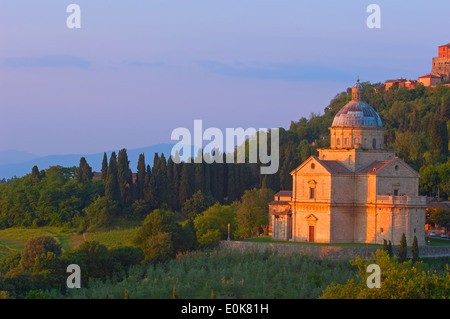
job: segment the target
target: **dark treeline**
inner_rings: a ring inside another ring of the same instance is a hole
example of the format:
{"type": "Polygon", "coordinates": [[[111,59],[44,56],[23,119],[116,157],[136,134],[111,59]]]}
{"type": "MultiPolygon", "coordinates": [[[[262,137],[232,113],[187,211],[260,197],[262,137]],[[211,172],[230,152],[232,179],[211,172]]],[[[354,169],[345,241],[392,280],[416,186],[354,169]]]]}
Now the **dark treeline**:
{"type": "Polygon", "coordinates": [[[175,211],[180,210],[185,202],[197,191],[201,191],[204,196],[208,196],[223,204],[230,203],[240,198],[245,190],[260,186],[260,180],[257,165],[247,164],[221,163],[215,163],[209,164],[204,161],[197,163],[192,161],[175,164],[171,157],[166,158],[164,154],[155,154],[151,166],[146,160],[144,154],[140,154],[135,175],[131,172],[125,148],[119,152],[118,158],[113,151],[109,160],[109,164],[105,165],[106,155],[104,153],[104,162],[101,177],[105,182],[105,198],[119,202],[121,207],[126,207],[139,200],[147,203],[152,210],[163,206],[175,211]]]}

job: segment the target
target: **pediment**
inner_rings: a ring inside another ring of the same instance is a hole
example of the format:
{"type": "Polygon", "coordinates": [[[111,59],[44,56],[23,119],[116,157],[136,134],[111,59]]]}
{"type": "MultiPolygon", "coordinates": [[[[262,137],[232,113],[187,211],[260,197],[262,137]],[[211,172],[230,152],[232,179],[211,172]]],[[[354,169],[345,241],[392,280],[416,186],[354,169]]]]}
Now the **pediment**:
{"type": "Polygon", "coordinates": [[[310,222],[314,222],[318,220],[319,219],[312,214],[310,214],[306,217],[305,218],[306,220],[310,222]]]}
{"type": "Polygon", "coordinates": [[[321,175],[325,174],[329,175],[332,173],[329,169],[329,168],[323,165],[319,159],[315,156],[311,156],[295,169],[289,173],[292,175],[298,175],[302,174],[309,175],[314,175],[316,174],[321,175]]]}
{"type": "Polygon", "coordinates": [[[419,173],[412,168],[405,162],[399,158],[397,157],[387,161],[380,161],[374,162],[361,170],[357,173],[372,174],[380,176],[391,176],[395,173],[402,176],[409,176],[420,177],[419,173]]]}

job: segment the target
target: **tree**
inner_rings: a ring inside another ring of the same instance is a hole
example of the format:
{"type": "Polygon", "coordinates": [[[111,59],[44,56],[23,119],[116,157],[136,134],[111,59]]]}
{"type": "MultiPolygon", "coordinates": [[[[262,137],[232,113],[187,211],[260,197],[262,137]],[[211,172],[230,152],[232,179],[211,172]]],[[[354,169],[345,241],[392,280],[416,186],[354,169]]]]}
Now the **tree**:
{"type": "Polygon", "coordinates": [[[193,194],[191,198],[184,202],[182,210],[184,214],[188,219],[193,220],[195,219],[195,217],[204,211],[210,206],[214,204],[215,200],[210,196],[204,196],[201,191],[202,190],[198,190],[195,194],[193,194]]]}
{"type": "Polygon", "coordinates": [[[448,144],[449,140],[446,121],[438,118],[435,118],[431,125],[430,133],[431,149],[432,155],[435,162],[440,162],[447,161],[448,155],[448,144]]]}
{"type": "Polygon", "coordinates": [[[429,209],[430,213],[429,217],[427,219],[427,223],[432,223],[438,225],[447,229],[450,225],[450,209],[438,208],[436,209],[429,209]]]}
{"type": "Polygon", "coordinates": [[[262,231],[262,226],[268,225],[268,216],[267,211],[268,203],[273,200],[274,192],[269,189],[257,189],[255,188],[251,190],[246,190],[240,201],[236,206],[236,210],[238,226],[238,232],[241,237],[251,237],[259,235],[262,231]]]}
{"type": "Polygon", "coordinates": [[[419,171],[421,176],[419,180],[419,185],[421,194],[426,194],[432,197],[436,196],[439,192],[440,178],[439,173],[436,167],[431,165],[421,167],[420,171],[419,171]]]}
{"type": "Polygon", "coordinates": [[[146,217],[142,225],[137,231],[135,236],[133,242],[142,249],[146,257],[146,262],[150,263],[164,260],[171,257],[174,257],[177,252],[191,249],[188,245],[192,245],[192,241],[186,240],[186,235],[187,228],[183,230],[183,227],[178,223],[175,220],[173,212],[162,209],[156,209],[146,217]]]}
{"type": "Polygon", "coordinates": [[[223,206],[218,203],[216,203],[195,218],[194,223],[198,241],[200,246],[210,246],[221,239],[227,239],[228,235],[228,225],[230,225],[230,230],[232,237],[237,228],[236,215],[235,210],[230,206],[223,206]]]}
{"type": "Polygon", "coordinates": [[[118,264],[120,264],[121,268],[127,271],[131,266],[140,264],[145,258],[145,255],[140,247],[124,246],[120,246],[110,249],[111,256],[118,264]]]}
{"type": "Polygon", "coordinates": [[[183,163],[181,172],[179,190],[179,201],[180,205],[183,205],[185,201],[189,199],[192,195],[192,185],[189,178],[190,174],[189,165],[191,165],[187,163],[183,163]]]}
{"type": "Polygon", "coordinates": [[[33,183],[36,183],[40,181],[40,173],[38,167],[38,166],[34,165],[36,166],[33,166],[31,174],[31,179],[33,183]]]}
{"type": "Polygon", "coordinates": [[[383,239],[383,244],[382,249],[387,252],[388,250],[388,244],[386,240],[387,239],[383,239]]]}
{"type": "Polygon", "coordinates": [[[34,266],[36,258],[42,255],[46,255],[49,251],[59,257],[62,253],[60,244],[53,237],[47,236],[41,236],[39,237],[35,237],[30,239],[26,242],[24,250],[21,257],[20,264],[24,269],[30,269],[34,266]]]}
{"type": "Polygon", "coordinates": [[[144,199],[144,189],[146,172],[145,157],[143,153],[139,155],[139,156],[137,168],[136,182],[137,186],[137,198],[140,199],[144,199]]]}
{"type": "Polygon", "coordinates": [[[406,261],[407,257],[407,245],[405,233],[403,233],[401,238],[399,247],[398,252],[398,258],[399,262],[403,262],[406,261]]]}
{"type": "Polygon", "coordinates": [[[351,279],[345,284],[334,284],[329,285],[319,299],[425,299],[446,298],[448,295],[448,284],[450,280],[450,271],[440,277],[435,273],[431,273],[427,271],[421,262],[416,262],[412,267],[412,261],[400,262],[395,258],[390,258],[386,252],[380,249],[376,251],[376,255],[367,260],[362,259],[358,255],[351,265],[357,266],[359,280],[351,279]],[[367,271],[369,264],[377,264],[381,270],[381,288],[377,289],[367,287],[367,280],[371,273],[367,271]]]}
{"type": "Polygon", "coordinates": [[[102,163],[101,174],[101,178],[102,180],[106,180],[107,177],[108,165],[107,155],[105,151],[104,153],[102,163]]]}
{"type": "Polygon", "coordinates": [[[131,191],[132,184],[129,179],[130,171],[129,166],[129,162],[127,154],[127,150],[124,148],[119,151],[117,162],[117,178],[119,193],[118,201],[121,207],[127,207],[131,202],[132,189],[131,191]]]}
{"type": "Polygon", "coordinates": [[[105,228],[109,226],[111,221],[111,216],[117,215],[119,211],[118,205],[119,204],[115,201],[110,200],[105,197],[101,197],[99,196],[94,202],[84,209],[86,215],[86,219],[90,230],[98,228],[105,228]]]}
{"type": "Polygon", "coordinates": [[[174,253],[173,245],[170,233],[164,232],[158,232],[146,238],[145,238],[141,245],[141,247],[145,255],[145,262],[150,263],[154,263],[161,262],[173,257],[174,253]]]}
{"type": "Polygon", "coordinates": [[[92,171],[92,167],[89,166],[85,158],[83,157],[81,157],[77,173],[79,181],[83,183],[86,183],[92,180],[93,175],[92,171]]]}
{"type": "Polygon", "coordinates": [[[389,256],[392,257],[393,257],[393,249],[391,241],[389,239],[388,247],[387,251],[389,256]]]}
{"type": "Polygon", "coordinates": [[[220,240],[220,231],[217,229],[208,229],[202,236],[198,237],[198,244],[200,248],[212,248],[217,246],[220,240]]]}
{"type": "Polygon", "coordinates": [[[112,152],[109,163],[106,181],[105,188],[105,196],[108,200],[117,201],[119,200],[120,193],[118,181],[118,172],[117,161],[115,152],[112,152]]]}
{"type": "Polygon", "coordinates": [[[96,241],[85,241],[76,249],[65,252],[61,257],[63,260],[63,264],[69,265],[70,264],[76,264],[80,266],[81,270],[81,282],[82,286],[86,286],[89,280],[94,278],[105,279],[110,278],[121,269],[120,266],[113,257],[110,251],[103,245],[96,241]]]}

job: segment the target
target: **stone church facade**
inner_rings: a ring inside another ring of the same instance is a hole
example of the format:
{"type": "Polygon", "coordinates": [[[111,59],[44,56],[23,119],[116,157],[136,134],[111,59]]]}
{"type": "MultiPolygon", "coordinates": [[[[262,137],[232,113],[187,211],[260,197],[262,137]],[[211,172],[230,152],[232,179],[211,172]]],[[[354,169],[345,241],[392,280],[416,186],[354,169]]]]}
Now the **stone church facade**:
{"type": "Polygon", "coordinates": [[[319,156],[312,156],[291,172],[293,183],[293,191],[282,191],[276,194],[274,200],[269,205],[269,215],[270,227],[273,240],[326,243],[373,243],[382,244],[384,239],[398,245],[404,232],[408,245],[412,244],[413,238],[417,237],[419,245],[425,245],[425,220],[426,198],[418,195],[419,183],[419,174],[402,160],[395,155],[395,151],[384,149],[384,134],[381,120],[377,112],[363,100],[363,88],[358,81],[352,89],[352,100],[337,113],[330,128],[330,149],[319,149],[319,156]]]}

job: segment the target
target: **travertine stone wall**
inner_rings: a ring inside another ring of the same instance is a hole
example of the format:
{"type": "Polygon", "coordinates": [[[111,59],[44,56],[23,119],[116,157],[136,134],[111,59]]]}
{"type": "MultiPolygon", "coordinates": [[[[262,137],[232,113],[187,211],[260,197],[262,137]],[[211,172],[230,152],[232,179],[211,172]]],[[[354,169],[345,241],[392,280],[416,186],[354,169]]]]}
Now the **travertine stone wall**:
{"type": "MultiPolygon", "coordinates": [[[[368,258],[380,248],[371,246],[367,247],[360,247],[312,245],[273,243],[260,243],[252,242],[230,241],[221,241],[219,245],[220,249],[235,249],[243,251],[250,250],[260,250],[258,251],[273,250],[282,253],[288,254],[293,253],[304,254],[319,258],[338,259],[354,259],[356,255],[364,258],[368,258]]],[[[450,256],[450,246],[432,247],[423,246],[419,247],[419,257],[429,257],[450,256]]],[[[408,246],[408,257],[411,257],[411,247],[408,246]]],[[[398,249],[399,248],[394,246],[393,251],[396,256],[398,249]]]]}

